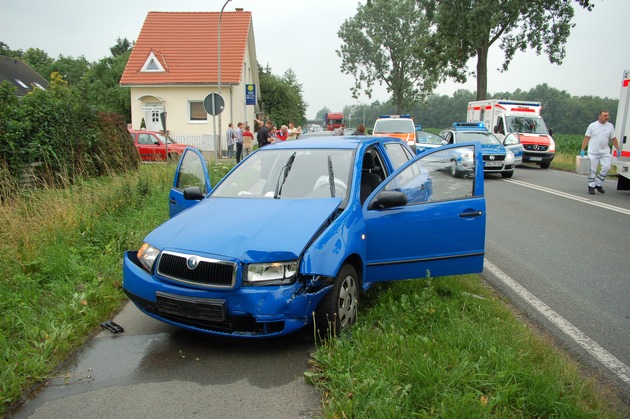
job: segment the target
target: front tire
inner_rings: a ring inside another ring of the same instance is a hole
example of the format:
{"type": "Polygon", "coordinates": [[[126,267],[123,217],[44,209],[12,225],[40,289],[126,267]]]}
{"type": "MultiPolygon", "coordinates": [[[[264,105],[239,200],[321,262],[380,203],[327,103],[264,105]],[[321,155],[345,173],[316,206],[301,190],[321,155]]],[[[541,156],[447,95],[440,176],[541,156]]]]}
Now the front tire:
{"type": "Polygon", "coordinates": [[[510,172],[501,172],[502,177],[505,178],[510,178],[512,177],[514,172],[512,171],[508,171],[510,172]]]}
{"type": "Polygon", "coordinates": [[[348,264],[343,264],[336,277],[334,285],[323,298],[316,309],[315,318],[315,326],[318,336],[322,338],[329,336],[334,336],[349,328],[356,322],[358,310],[359,284],[358,276],[354,267],[348,264]]]}
{"type": "Polygon", "coordinates": [[[549,168],[551,163],[549,162],[543,162],[539,164],[542,169],[547,169],[549,168]]]}

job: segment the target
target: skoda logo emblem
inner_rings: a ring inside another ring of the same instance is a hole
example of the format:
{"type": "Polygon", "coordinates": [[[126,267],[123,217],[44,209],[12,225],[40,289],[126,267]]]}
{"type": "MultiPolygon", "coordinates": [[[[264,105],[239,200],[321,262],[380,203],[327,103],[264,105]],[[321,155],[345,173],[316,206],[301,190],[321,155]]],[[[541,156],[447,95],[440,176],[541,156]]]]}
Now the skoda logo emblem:
{"type": "Polygon", "coordinates": [[[490,161],[491,160],[495,160],[495,156],[494,155],[490,155],[492,156],[489,156],[490,161]]]}
{"type": "Polygon", "coordinates": [[[192,270],[196,269],[199,263],[199,261],[197,257],[196,256],[192,256],[187,259],[187,267],[191,270],[192,270]]]}

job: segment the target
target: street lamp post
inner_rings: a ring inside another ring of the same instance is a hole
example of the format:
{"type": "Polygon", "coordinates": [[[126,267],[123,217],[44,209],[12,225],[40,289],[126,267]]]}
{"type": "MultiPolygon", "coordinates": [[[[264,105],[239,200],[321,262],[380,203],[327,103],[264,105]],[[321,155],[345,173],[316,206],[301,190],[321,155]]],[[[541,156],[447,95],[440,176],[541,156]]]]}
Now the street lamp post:
{"type": "MultiPolygon", "coordinates": [[[[221,23],[222,15],[224,10],[227,5],[231,0],[226,0],[226,1],[221,9],[219,16],[218,29],[218,59],[217,63],[218,67],[218,95],[221,96],[221,23]]],[[[221,143],[220,136],[222,132],[221,116],[219,113],[219,146],[221,143]]],[[[219,150],[217,150],[217,158],[219,155],[219,150]]]]}

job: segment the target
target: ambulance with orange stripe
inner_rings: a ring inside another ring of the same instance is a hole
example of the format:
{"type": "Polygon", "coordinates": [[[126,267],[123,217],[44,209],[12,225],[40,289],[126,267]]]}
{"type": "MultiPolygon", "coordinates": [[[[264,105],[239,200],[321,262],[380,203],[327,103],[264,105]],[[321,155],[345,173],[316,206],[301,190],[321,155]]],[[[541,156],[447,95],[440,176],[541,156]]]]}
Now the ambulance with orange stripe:
{"type": "Polygon", "coordinates": [[[539,165],[542,169],[548,169],[555,155],[555,143],[550,135],[543,119],[540,115],[542,108],[541,102],[497,99],[484,100],[469,102],[467,112],[467,122],[482,122],[488,127],[493,127],[492,130],[502,143],[506,136],[516,136],[522,145],[524,150],[523,161],[539,165]]]}
{"type": "Polygon", "coordinates": [[[415,153],[416,134],[416,130],[413,119],[408,113],[404,115],[381,115],[375,122],[372,134],[374,136],[386,136],[398,138],[406,142],[415,153]]]}
{"type": "Polygon", "coordinates": [[[615,137],[618,139],[622,155],[618,156],[615,151],[614,154],[617,158],[615,164],[618,176],[618,181],[617,190],[630,190],[630,142],[627,138],[630,128],[630,69],[624,71],[622,76],[621,91],[617,111],[617,117],[615,125],[615,137]]]}

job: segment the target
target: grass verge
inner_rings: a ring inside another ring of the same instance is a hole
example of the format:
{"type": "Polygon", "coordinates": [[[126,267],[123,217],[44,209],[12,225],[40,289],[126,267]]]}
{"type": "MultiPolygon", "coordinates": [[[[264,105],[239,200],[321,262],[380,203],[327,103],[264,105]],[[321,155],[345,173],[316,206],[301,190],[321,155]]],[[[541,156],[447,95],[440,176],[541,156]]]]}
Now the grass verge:
{"type": "MultiPolygon", "coordinates": [[[[123,252],[128,249],[138,249],[145,235],[168,218],[168,194],[176,165],[151,164],[142,166],[136,171],[80,182],[67,189],[51,189],[26,192],[0,205],[0,332],[0,414],[4,414],[27,390],[50,377],[55,368],[83,343],[99,324],[109,318],[126,299],[121,289],[122,276],[121,261],[123,252]]],[[[234,165],[218,163],[210,166],[211,178],[216,182],[234,165]]]]}
{"type": "Polygon", "coordinates": [[[313,356],[312,368],[305,378],[324,393],[324,417],[337,418],[381,417],[394,418],[421,417],[588,417],[597,418],[620,417],[591,379],[584,377],[575,363],[554,348],[552,344],[537,336],[482,284],[476,275],[399,282],[368,292],[369,303],[363,304],[358,322],[347,335],[320,343],[313,356]]]}

